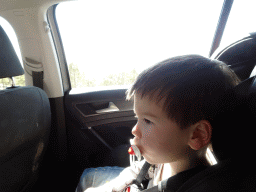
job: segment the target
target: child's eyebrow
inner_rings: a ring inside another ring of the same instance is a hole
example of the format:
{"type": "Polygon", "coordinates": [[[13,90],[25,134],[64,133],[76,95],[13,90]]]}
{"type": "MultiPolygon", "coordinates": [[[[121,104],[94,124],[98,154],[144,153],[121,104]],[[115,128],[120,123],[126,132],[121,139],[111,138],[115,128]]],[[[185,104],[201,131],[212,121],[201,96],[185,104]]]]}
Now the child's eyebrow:
{"type": "Polygon", "coordinates": [[[145,112],[144,114],[143,112],[143,115],[148,116],[155,118],[157,118],[157,116],[149,112],[145,112]]]}
{"type": "MultiPolygon", "coordinates": [[[[159,118],[157,116],[149,112],[143,112],[139,115],[154,117],[152,118],[159,118]]],[[[137,114],[134,110],[135,116],[137,116],[137,114]]]]}

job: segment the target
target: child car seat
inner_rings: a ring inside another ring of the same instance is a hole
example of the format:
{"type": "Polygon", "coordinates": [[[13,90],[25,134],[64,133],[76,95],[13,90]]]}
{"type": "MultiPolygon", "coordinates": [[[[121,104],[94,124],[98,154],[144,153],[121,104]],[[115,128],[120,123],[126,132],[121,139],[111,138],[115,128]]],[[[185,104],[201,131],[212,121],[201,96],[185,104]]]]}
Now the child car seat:
{"type": "Polygon", "coordinates": [[[239,40],[235,42],[223,49],[221,48],[217,49],[214,53],[211,58],[216,59],[222,61],[228,65],[229,65],[232,70],[234,71],[241,80],[244,80],[250,77],[250,75],[256,63],[256,56],[255,58],[256,52],[256,33],[251,33],[250,35],[239,40]]]}

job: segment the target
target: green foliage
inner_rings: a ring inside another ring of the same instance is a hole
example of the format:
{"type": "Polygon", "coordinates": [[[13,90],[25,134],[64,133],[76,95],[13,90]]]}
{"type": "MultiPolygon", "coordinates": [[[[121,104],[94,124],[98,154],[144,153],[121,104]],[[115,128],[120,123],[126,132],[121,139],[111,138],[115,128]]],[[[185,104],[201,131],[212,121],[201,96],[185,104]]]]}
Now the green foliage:
{"type": "MultiPolygon", "coordinates": [[[[136,70],[134,68],[132,71],[128,72],[122,72],[118,74],[110,74],[105,77],[104,77],[102,81],[97,83],[96,79],[86,79],[86,77],[85,73],[80,71],[77,65],[73,63],[72,62],[69,66],[69,73],[72,87],[75,88],[91,87],[102,86],[126,85],[129,85],[133,83],[136,78],[138,74],[136,70]]],[[[25,86],[25,76],[24,75],[20,76],[14,77],[14,81],[16,86],[25,86]]],[[[5,88],[11,86],[11,80],[8,78],[3,78],[1,79],[0,80],[0,90],[5,88]]]]}
{"type": "Polygon", "coordinates": [[[74,88],[91,87],[95,87],[96,85],[96,80],[94,79],[86,79],[86,74],[85,76],[84,72],[81,73],[77,65],[73,63],[72,62],[69,66],[69,73],[71,82],[71,86],[74,88]]]}
{"type": "Polygon", "coordinates": [[[69,66],[69,72],[72,88],[73,88],[94,87],[99,85],[100,86],[104,86],[123,85],[128,85],[132,84],[138,75],[138,74],[135,69],[129,72],[122,72],[118,74],[110,74],[107,76],[103,78],[102,82],[96,83],[96,79],[86,79],[86,74],[85,76],[84,72],[81,73],[77,65],[73,63],[72,62],[69,66]]]}
{"type": "Polygon", "coordinates": [[[122,72],[118,74],[111,74],[104,78],[102,84],[101,82],[101,86],[105,86],[120,85],[129,85],[133,83],[138,75],[138,74],[134,68],[132,71],[128,72],[122,72]]]}
{"type": "Polygon", "coordinates": [[[3,78],[1,79],[0,80],[0,88],[1,90],[7,88],[5,87],[11,86],[11,82],[9,78],[3,78]]]}
{"type": "MultiPolygon", "coordinates": [[[[10,87],[12,84],[12,80],[11,82],[10,78],[3,78],[1,79],[0,80],[0,90],[2,90],[6,88],[6,87],[10,87]]],[[[14,81],[16,86],[25,86],[25,76],[23,75],[15,77],[14,76],[14,81]]]]}
{"type": "Polygon", "coordinates": [[[21,76],[14,77],[14,79],[15,85],[20,86],[25,86],[25,75],[21,75],[21,76]]]}

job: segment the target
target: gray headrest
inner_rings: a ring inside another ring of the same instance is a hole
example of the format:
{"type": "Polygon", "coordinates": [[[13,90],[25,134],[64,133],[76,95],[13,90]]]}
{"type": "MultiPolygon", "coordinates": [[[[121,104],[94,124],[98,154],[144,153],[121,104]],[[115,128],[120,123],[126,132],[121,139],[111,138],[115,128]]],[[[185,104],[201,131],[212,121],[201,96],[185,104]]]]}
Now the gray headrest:
{"type": "Polygon", "coordinates": [[[22,75],[24,74],[24,71],[13,47],[12,44],[7,35],[1,26],[0,27],[0,78],[10,77],[22,75]]]}

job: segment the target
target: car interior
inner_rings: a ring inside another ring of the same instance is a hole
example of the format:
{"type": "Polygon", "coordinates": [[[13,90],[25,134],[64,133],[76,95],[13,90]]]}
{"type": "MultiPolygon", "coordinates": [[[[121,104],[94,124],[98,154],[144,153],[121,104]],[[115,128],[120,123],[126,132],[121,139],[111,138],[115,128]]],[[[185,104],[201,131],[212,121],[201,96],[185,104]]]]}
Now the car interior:
{"type": "MultiPolygon", "coordinates": [[[[0,0],[0,16],[10,23],[16,33],[21,55],[21,60],[15,49],[7,30],[0,24],[0,79],[8,78],[11,84],[0,90],[0,192],[69,191],[75,191],[81,175],[84,169],[93,167],[114,166],[129,167],[129,153],[130,141],[133,137],[131,130],[137,122],[133,110],[133,102],[125,100],[127,88],[107,89],[77,93],[72,93],[71,79],[62,40],[56,19],[56,7],[60,4],[73,0],[0,0]],[[25,79],[25,85],[16,85],[15,78],[24,75],[25,79]]],[[[253,133],[254,121],[256,114],[256,34],[252,33],[234,41],[223,48],[218,46],[234,1],[224,0],[212,45],[214,49],[208,57],[222,61],[229,65],[242,81],[234,90],[234,109],[230,113],[220,114],[220,119],[226,129],[215,133],[218,137],[218,141],[212,141],[212,146],[217,163],[196,175],[184,184],[178,191],[255,191],[256,182],[255,165],[253,155],[255,138],[253,133]],[[227,142],[226,138],[231,138],[227,142]]],[[[172,184],[170,179],[166,183],[168,191],[172,184]]]]}

